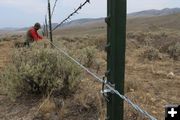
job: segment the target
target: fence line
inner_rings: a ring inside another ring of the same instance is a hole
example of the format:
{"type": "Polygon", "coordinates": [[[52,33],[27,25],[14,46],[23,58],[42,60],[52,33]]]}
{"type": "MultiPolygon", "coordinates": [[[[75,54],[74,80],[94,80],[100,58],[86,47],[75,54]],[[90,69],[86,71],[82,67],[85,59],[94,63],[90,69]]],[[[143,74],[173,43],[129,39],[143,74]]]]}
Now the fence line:
{"type": "Polygon", "coordinates": [[[94,73],[92,72],[87,68],[80,63],[72,57],[66,52],[58,47],[53,43],[51,41],[47,40],[50,44],[51,43],[52,46],[53,44],[54,48],[55,48],[62,53],[68,58],[74,62],[87,72],[92,76],[99,82],[105,84],[105,85],[109,90],[117,95],[122,99],[124,100],[129,104],[136,110],[141,113],[141,114],[145,116],[151,120],[157,120],[156,118],[152,116],[148,113],[142,109],[137,105],[135,104],[129,99],[125,96],[121,94],[116,90],[109,84],[99,77],[94,73]]]}
{"type": "MultiPolygon", "coordinates": [[[[125,101],[130,105],[137,111],[141,113],[143,115],[151,120],[157,120],[156,118],[151,115],[147,112],[142,109],[136,104],[133,103],[130,99],[123,95],[113,87],[112,86],[111,84],[105,81],[99,77],[94,73],[89,70],[89,69],[82,65],[82,64],[72,57],[66,52],[60,48],[55,45],[52,41],[46,40],[60,52],[57,52],[61,55],[60,53],[64,54],[64,55],[75,63],[88,73],[95,78],[98,82],[103,83],[104,87],[105,85],[107,89],[102,91],[102,93],[112,92],[110,93],[115,94],[125,101]]],[[[56,29],[61,26],[73,16],[78,13],[78,11],[88,3],[90,3],[90,0],[86,0],[83,4],[79,4],[81,5],[76,9],[61,22],[51,31],[57,30],[56,29]]],[[[55,0],[51,15],[50,16],[52,17],[54,13],[58,0],[55,0]]]]}

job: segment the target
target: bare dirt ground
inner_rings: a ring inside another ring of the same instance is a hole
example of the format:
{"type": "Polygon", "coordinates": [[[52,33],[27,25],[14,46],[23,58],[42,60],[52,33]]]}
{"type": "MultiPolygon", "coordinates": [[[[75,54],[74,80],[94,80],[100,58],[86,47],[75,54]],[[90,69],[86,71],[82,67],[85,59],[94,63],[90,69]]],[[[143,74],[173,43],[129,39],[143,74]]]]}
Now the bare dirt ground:
{"type": "Polygon", "coordinates": [[[33,119],[36,112],[37,112],[37,108],[39,103],[39,97],[37,96],[27,96],[24,98],[19,98],[15,101],[14,102],[9,99],[4,95],[1,95],[0,98],[0,119],[3,120],[31,120],[33,119]]]}

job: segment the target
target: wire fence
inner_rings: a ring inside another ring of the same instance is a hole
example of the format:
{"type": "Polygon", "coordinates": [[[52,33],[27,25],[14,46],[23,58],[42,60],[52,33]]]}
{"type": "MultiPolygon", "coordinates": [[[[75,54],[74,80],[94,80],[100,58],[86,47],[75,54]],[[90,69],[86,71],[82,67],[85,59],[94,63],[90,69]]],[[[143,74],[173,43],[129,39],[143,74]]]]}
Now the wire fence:
{"type": "MultiPolygon", "coordinates": [[[[115,94],[125,101],[130,105],[137,111],[139,112],[144,116],[150,119],[151,120],[157,120],[157,119],[144,110],[139,107],[138,105],[133,103],[130,99],[123,95],[113,87],[107,82],[99,77],[94,73],[89,70],[89,69],[82,65],[82,64],[72,57],[66,52],[57,46],[51,41],[47,40],[52,46],[60,52],[59,54],[62,55],[62,54],[66,56],[69,59],[75,63],[89,74],[93,77],[100,83],[104,84],[110,93],[115,94]]],[[[80,4],[80,6],[76,9],[63,20],[58,25],[54,27],[52,31],[53,31],[60,27],[73,16],[78,13],[78,11],[82,9],[87,3],[90,3],[90,0],[86,0],[84,3],[80,4]]],[[[55,0],[54,6],[53,7],[51,16],[53,16],[58,0],[55,0]]],[[[102,91],[102,93],[104,92],[106,91],[102,91]]]]}
{"type": "Polygon", "coordinates": [[[117,95],[124,100],[129,104],[135,109],[143,115],[147,117],[151,120],[157,120],[156,118],[152,116],[148,113],[142,109],[137,105],[135,104],[129,99],[125,96],[121,94],[110,85],[102,79],[96,75],[96,74],[92,72],[87,68],[80,63],[75,59],[72,57],[66,52],[60,48],[55,45],[55,44],[48,40],[46,40],[54,46],[54,48],[55,48],[60,52],[64,54],[64,55],[75,63],[83,69],[97,80],[98,82],[103,83],[106,85],[109,90],[117,95]]]}

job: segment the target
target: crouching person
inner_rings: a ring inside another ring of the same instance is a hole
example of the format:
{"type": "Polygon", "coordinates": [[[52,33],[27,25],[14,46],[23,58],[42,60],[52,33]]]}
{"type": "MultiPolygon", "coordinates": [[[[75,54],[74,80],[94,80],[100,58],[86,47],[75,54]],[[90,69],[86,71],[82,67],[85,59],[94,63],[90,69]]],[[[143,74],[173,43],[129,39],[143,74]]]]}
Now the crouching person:
{"type": "Polygon", "coordinates": [[[41,27],[40,23],[35,23],[35,25],[28,30],[26,34],[26,39],[24,43],[25,48],[26,47],[30,47],[30,44],[36,41],[36,42],[43,39],[42,38],[38,33],[37,31],[41,28],[41,27]]]}

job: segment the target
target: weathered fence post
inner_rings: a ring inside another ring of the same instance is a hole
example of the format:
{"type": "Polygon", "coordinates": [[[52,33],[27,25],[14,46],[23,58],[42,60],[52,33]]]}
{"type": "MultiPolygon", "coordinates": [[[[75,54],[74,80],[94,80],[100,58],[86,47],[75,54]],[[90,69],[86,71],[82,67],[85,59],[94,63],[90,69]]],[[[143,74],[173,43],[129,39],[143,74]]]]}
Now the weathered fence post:
{"type": "Polygon", "coordinates": [[[45,16],[45,31],[47,38],[49,37],[48,34],[49,30],[48,32],[48,27],[47,16],[45,16]]]}
{"type": "MultiPolygon", "coordinates": [[[[50,36],[50,41],[53,42],[52,33],[52,28],[51,15],[51,9],[50,0],[48,0],[48,7],[49,21],[49,36],[50,34],[49,38],[50,36]]],[[[53,47],[52,43],[51,42],[51,47],[53,47]]]]}

